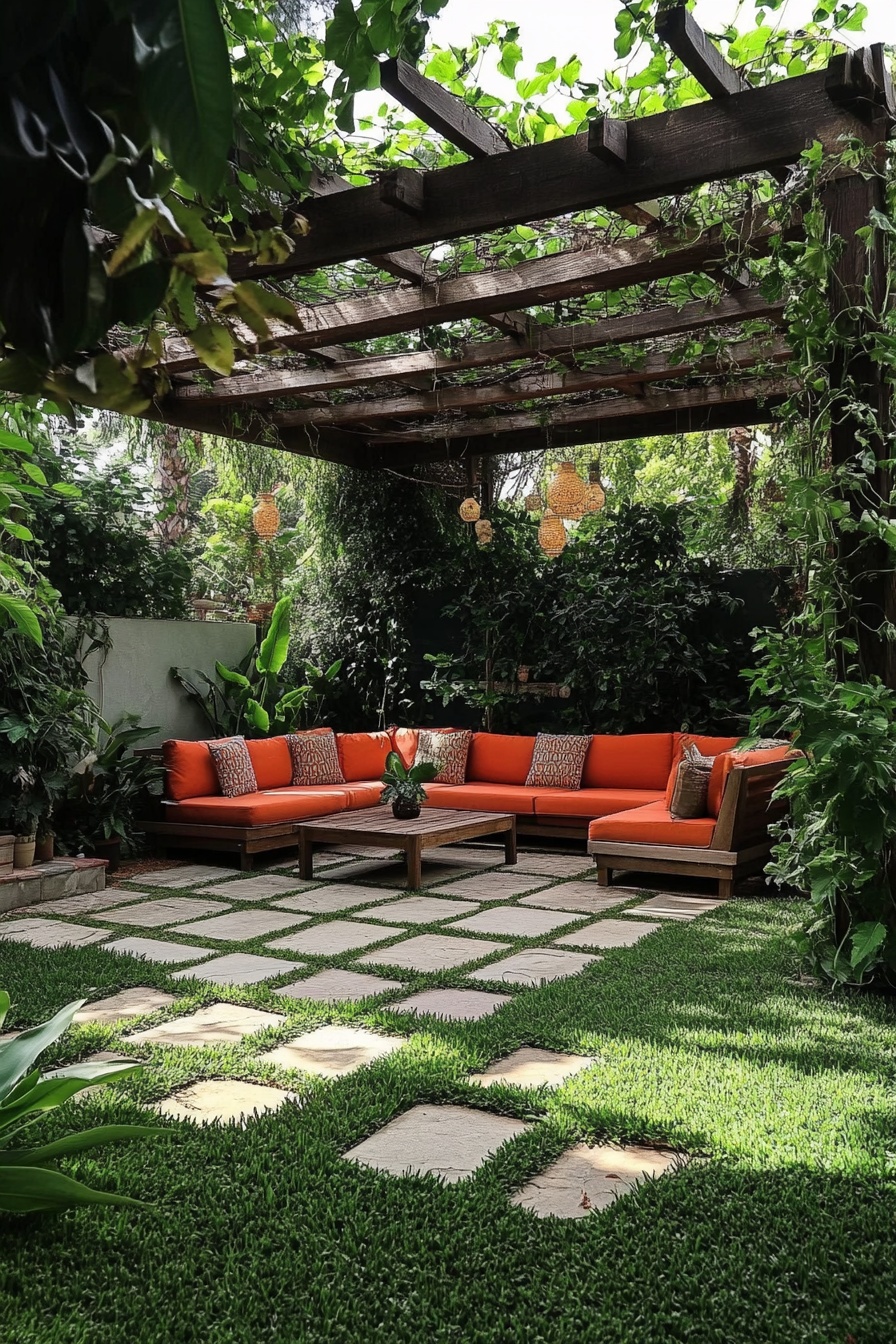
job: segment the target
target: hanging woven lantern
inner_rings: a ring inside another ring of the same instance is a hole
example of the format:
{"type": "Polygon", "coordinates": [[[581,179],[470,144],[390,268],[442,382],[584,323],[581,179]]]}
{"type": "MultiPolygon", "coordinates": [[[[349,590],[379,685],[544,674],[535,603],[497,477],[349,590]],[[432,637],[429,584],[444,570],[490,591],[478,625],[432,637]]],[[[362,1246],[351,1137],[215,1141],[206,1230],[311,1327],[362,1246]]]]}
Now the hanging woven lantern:
{"type": "Polygon", "coordinates": [[[549,556],[557,556],[564,550],[567,541],[566,532],[562,519],[549,508],[545,512],[538,529],[538,542],[543,552],[549,556]]]}
{"type": "Polygon", "coordinates": [[[538,492],[534,492],[526,495],[524,501],[525,507],[528,512],[538,512],[542,510],[543,506],[543,502],[538,492]]]}
{"type": "Polygon", "coordinates": [[[459,513],[462,520],[468,523],[475,523],[480,517],[481,510],[479,504],[475,498],[469,497],[462,501],[459,507],[459,513]]]}
{"type": "Polygon", "coordinates": [[[254,530],[259,537],[265,540],[270,540],[277,534],[280,524],[280,515],[272,492],[260,492],[258,498],[258,502],[252,511],[252,521],[254,530]]]}
{"type": "Polygon", "coordinates": [[[585,504],[585,513],[599,513],[604,507],[606,500],[606,495],[600,480],[599,466],[593,463],[589,468],[589,480],[586,487],[585,504]]]}
{"type": "Polygon", "coordinates": [[[546,494],[547,504],[560,518],[575,521],[584,515],[586,486],[572,462],[561,462],[556,466],[554,475],[549,483],[546,494]]]}
{"type": "Polygon", "coordinates": [[[478,544],[481,545],[486,545],[492,542],[493,538],[493,527],[491,522],[486,519],[476,520],[474,528],[478,544]]]}

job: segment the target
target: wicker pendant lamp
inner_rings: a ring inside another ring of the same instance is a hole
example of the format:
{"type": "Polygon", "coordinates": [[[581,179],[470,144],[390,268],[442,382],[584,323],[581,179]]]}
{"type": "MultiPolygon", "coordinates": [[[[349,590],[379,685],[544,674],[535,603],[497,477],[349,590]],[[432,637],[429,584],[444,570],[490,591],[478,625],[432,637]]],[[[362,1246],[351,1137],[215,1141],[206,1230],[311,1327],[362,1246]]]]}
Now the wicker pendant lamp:
{"type": "Polygon", "coordinates": [[[592,513],[600,512],[604,507],[606,500],[606,495],[600,480],[599,464],[592,463],[589,469],[589,480],[586,486],[585,505],[585,513],[592,513]]]}
{"type": "Polygon", "coordinates": [[[471,523],[475,523],[480,517],[481,510],[480,505],[474,497],[466,497],[459,506],[459,515],[464,522],[471,523]]]}
{"type": "Polygon", "coordinates": [[[543,502],[538,492],[534,492],[526,495],[524,501],[527,512],[540,512],[543,507],[543,502]]]}
{"type": "Polygon", "coordinates": [[[567,541],[566,532],[563,521],[552,509],[548,507],[543,516],[538,531],[538,541],[542,550],[546,555],[554,557],[560,554],[565,547],[567,541]]]}
{"type": "Polygon", "coordinates": [[[491,522],[487,519],[480,519],[475,522],[474,529],[479,546],[487,545],[493,541],[493,527],[491,522]]]}
{"type": "Polygon", "coordinates": [[[270,540],[277,534],[280,524],[280,515],[272,492],[259,492],[258,501],[252,512],[252,522],[254,530],[261,539],[270,540]]]}
{"type": "Polygon", "coordinates": [[[546,494],[547,505],[559,518],[574,521],[581,519],[585,510],[586,486],[576,470],[574,463],[562,462],[556,465],[554,474],[549,483],[546,494]]]}

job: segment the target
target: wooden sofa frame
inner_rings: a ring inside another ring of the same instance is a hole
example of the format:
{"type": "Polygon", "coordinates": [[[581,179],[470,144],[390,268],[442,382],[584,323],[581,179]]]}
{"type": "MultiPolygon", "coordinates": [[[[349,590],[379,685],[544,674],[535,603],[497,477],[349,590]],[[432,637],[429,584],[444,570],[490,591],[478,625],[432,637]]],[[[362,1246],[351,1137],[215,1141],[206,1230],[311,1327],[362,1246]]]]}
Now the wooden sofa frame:
{"type": "Polygon", "coordinates": [[[719,898],[728,899],[733,896],[735,883],[741,878],[761,871],[769,859],[773,842],[768,833],[768,825],[784,816],[787,810],[786,800],[773,798],[773,794],[787,767],[787,761],[777,761],[764,764],[734,767],[729,774],[711,843],[709,848],[660,844],[626,843],[600,839],[588,841],[588,850],[596,862],[598,886],[610,886],[615,871],[631,871],[708,878],[717,880],[719,898]]]}

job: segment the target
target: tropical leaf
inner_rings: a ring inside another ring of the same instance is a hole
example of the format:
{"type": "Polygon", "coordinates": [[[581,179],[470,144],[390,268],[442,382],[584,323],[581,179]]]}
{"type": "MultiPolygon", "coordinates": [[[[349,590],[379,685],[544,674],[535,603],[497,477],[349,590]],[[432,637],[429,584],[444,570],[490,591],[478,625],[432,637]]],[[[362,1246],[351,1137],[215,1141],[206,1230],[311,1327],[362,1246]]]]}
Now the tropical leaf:
{"type": "Polygon", "coordinates": [[[224,681],[248,690],[251,685],[249,679],[242,674],[234,670],[228,668],[219,661],[215,661],[215,668],[218,676],[224,681]]]}
{"type": "Polygon", "coordinates": [[[265,676],[275,676],[282,670],[288,655],[291,634],[290,629],[290,621],[292,606],[292,597],[284,597],[279,600],[272,613],[268,630],[260,646],[256,664],[258,672],[265,676]]]}
{"type": "Polygon", "coordinates": [[[43,648],[43,635],[37,616],[23,599],[6,594],[0,594],[0,613],[4,613],[20,632],[40,647],[43,648]]]}
{"type": "Polygon", "coordinates": [[[0,1211],[20,1213],[55,1211],[78,1205],[101,1204],[128,1205],[142,1208],[141,1202],[124,1196],[93,1190],[79,1182],[60,1173],[40,1167],[15,1166],[0,1168],[0,1211]]]}

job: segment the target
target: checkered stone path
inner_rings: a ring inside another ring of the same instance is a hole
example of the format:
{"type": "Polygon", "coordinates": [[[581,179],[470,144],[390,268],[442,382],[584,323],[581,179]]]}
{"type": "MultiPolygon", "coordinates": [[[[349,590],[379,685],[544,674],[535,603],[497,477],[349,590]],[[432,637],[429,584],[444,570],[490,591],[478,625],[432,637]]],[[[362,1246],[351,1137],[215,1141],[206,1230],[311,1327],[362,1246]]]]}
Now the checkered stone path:
{"type": "Polygon", "coordinates": [[[597,887],[594,882],[580,881],[570,881],[521,898],[520,904],[539,908],[570,911],[582,915],[597,914],[620,905],[631,898],[630,894],[615,892],[611,893],[597,887]]]}
{"type": "Polygon", "coordinates": [[[252,909],[243,911],[235,911],[193,923],[179,925],[176,930],[178,935],[189,934],[199,938],[209,938],[213,940],[240,942],[269,935],[287,928],[307,923],[307,917],[260,909],[252,909]]]}
{"type": "Polygon", "coordinates": [[[474,1021],[490,1015],[511,1001],[511,996],[480,991],[445,988],[435,988],[426,990],[385,1006],[385,1011],[413,1013],[423,1015],[427,1014],[443,1019],[461,1021],[474,1021]]]}
{"type": "Polygon", "coordinates": [[[173,973],[172,978],[177,980],[195,978],[226,986],[255,984],[301,968],[300,963],[245,953],[235,953],[214,958],[192,967],[188,967],[173,973]]]}
{"type": "Polygon", "coordinates": [[[73,1019],[73,1023],[95,1023],[110,1025],[118,1021],[132,1017],[145,1016],[169,1006],[177,1000],[174,995],[149,987],[134,987],[122,991],[109,997],[95,1001],[86,1005],[76,1013],[73,1019]]]}
{"type": "Polygon", "coordinates": [[[199,957],[210,956],[214,949],[134,936],[131,936],[106,944],[104,950],[133,956],[157,963],[181,963],[195,960],[199,957]]]}
{"type": "Polygon", "coordinates": [[[35,917],[7,921],[0,924],[0,939],[27,943],[36,948],[49,949],[66,946],[83,946],[102,941],[111,936],[112,930],[91,928],[62,921],[35,917]]]}
{"type": "Polygon", "coordinates": [[[490,982],[495,981],[536,987],[543,983],[575,975],[601,959],[592,955],[551,948],[531,948],[490,964],[470,973],[467,978],[471,980],[490,982]]]}
{"type": "Polygon", "coordinates": [[[168,887],[176,889],[224,880],[235,875],[235,869],[218,866],[192,864],[140,874],[131,879],[135,884],[157,887],[168,887]]]}
{"type": "Polygon", "coordinates": [[[469,1081],[484,1087],[501,1084],[527,1088],[543,1086],[553,1088],[559,1086],[568,1078],[591,1066],[594,1062],[593,1058],[577,1055],[560,1053],[533,1047],[522,1047],[506,1057],[496,1061],[481,1073],[471,1075],[469,1081]]]}
{"type": "Polygon", "coordinates": [[[484,957],[494,952],[506,950],[507,944],[488,940],[463,938],[440,934],[424,934],[368,954],[358,959],[358,965],[387,965],[404,969],[428,972],[453,968],[484,957]]]}
{"type": "Polygon", "coordinates": [[[478,910],[478,902],[458,901],[427,896],[409,896],[365,912],[365,917],[388,923],[430,924],[478,910]]]}
{"type": "Polygon", "coordinates": [[[298,892],[311,885],[300,880],[272,873],[257,875],[228,882],[217,883],[203,888],[203,895],[208,893],[234,901],[247,902],[271,900],[298,892]]]}
{"type": "Polygon", "coordinates": [[[444,846],[426,851],[432,864],[455,866],[465,869],[486,868],[496,867],[504,862],[504,848],[481,848],[458,846],[444,846]]]}
{"type": "Polygon", "coordinates": [[[633,907],[626,911],[626,915],[647,916],[653,918],[664,918],[683,921],[690,920],[727,903],[723,900],[692,896],[684,896],[668,894],[655,896],[638,906],[633,907]]]}
{"type": "MultiPolygon", "coordinates": [[[[97,913],[134,902],[135,893],[118,889],[117,893],[112,890],[107,890],[63,898],[47,902],[40,902],[40,915],[49,914],[94,917],[97,913]]],[[[147,896],[144,900],[152,899],[147,896]]]]}
{"type": "Polygon", "coordinates": [[[134,904],[119,907],[105,912],[102,917],[113,924],[125,924],[143,928],[155,928],[199,918],[229,909],[225,902],[184,897],[171,897],[155,900],[144,900],[134,904]]]}
{"type": "Polygon", "coordinates": [[[294,1094],[282,1089],[231,1079],[199,1081],[166,1097],[153,1107],[159,1114],[178,1119],[187,1120],[200,1125],[237,1123],[242,1127],[263,1114],[275,1111],[287,1101],[296,1100],[294,1094]]]}
{"type": "Polygon", "coordinates": [[[529,1123],[479,1110],[455,1105],[419,1105],[400,1115],[367,1139],[342,1155],[344,1159],[396,1176],[432,1174],[450,1184],[466,1179],[505,1143],[531,1129],[529,1123]]]}
{"type": "Polygon", "coordinates": [[[184,1046],[204,1046],[210,1044],[239,1042],[245,1037],[268,1028],[281,1026],[286,1021],[282,1015],[227,1003],[216,1003],[202,1008],[193,1013],[129,1035],[125,1039],[129,1042],[149,1042],[157,1044],[184,1046]]]}
{"type": "Polygon", "coordinates": [[[483,901],[508,900],[523,893],[545,885],[546,879],[542,877],[516,873],[515,871],[501,872],[488,871],[466,877],[441,887],[436,894],[449,895],[483,901]]]}
{"type": "Polygon", "coordinates": [[[512,1196],[512,1204],[529,1209],[540,1217],[579,1218],[606,1208],[618,1198],[628,1193],[646,1178],[659,1177],[680,1165],[682,1155],[669,1151],[632,1145],[624,1148],[608,1144],[591,1147],[579,1144],[568,1150],[555,1162],[512,1196]]]}
{"type": "MultiPolygon", "coordinates": [[[[385,864],[370,862],[353,865],[333,871],[333,877],[356,876],[374,884],[384,887],[404,888],[407,884],[407,870],[405,862],[401,861],[385,864]]],[[[461,866],[451,863],[427,862],[427,853],[423,854],[421,884],[425,888],[439,883],[452,882],[461,873],[475,871],[470,869],[468,865],[461,866]]],[[[482,870],[482,876],[488,875],[482,870]]]]}
{"type": "Polygon", "coordinates": [[[556,879],[562,877],[576,877],[593,869],[593,860],[586,854],[580,856],[572,855],[519,852],[516,865],[505,867],[502,871],[534,874],[556,879]]]}
{"type": "Polygon", "coordinates": [[[268,948],[324,956],[332,956],[367,946],[399,935],[404,929],[385,927],[347,920],[333,920],[268,943],[268,948]]]}
{"type": "Polygon", "coordinates": [[[321,971],[303,980],[299,980],[277,988],[276,993],[295,999],[305,998],[320,1002],[336,1002],[345,1001],[354,1002],[392,990],[402,988],[401,982],[342,969],[333,968],[321,971]]]}
{"type": "Polygon", "coordinates": [[[541,937],[575,921],[577,915],[521,908],[517,906],[493,908],[456,921],[446,927],[453,929],[461,929],[475,933],[492,933],[505,936],[529,938],[541,937]]]}
{"type": "Polygon", "coordinates": [[[631,922],[620,919],[602,919],[555,940],[555,946],[567,946],[605,949],[630,946],[636,943],[642,938],[662,927],[659,923],[631,922]]]}
{"type": "Polygon", "coordinates": [[[385,900],[387,895],[382,889],[356,886],[341,882],[316,887],[300,894],[286,898],[273,901],[272,905],[279,909],[293,910],[313,914],[331,914],[385,900]]]}
{"type": "Polygon", "coordinates": [[[406,1038],[381,1036],[367,1029],[336,1024],[330,1024],[305,1033],[291,1041],[259,1056],[260,1061],[278,1065],[283,1068],[300,1070],[328,1078],[341,1077],[392,1053],[406,1044],[406,1038]]]}

